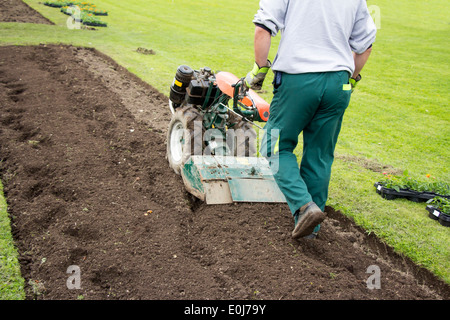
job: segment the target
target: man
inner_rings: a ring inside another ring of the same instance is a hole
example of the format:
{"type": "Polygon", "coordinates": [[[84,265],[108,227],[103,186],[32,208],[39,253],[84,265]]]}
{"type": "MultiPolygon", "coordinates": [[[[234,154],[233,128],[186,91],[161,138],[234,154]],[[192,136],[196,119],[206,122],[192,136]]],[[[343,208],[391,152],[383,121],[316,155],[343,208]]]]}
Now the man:
{"type": "Polygon", "coordinates": [[[369,13],[365,0],[260,0],[260,7],[253,21],[256,25],[254,41],[255,59],[254,69],[246,76],[246,85],[256,90],[260,88],[269,69],[274,71],[274,95],[270,109],[270,116],[265,128],[265,137],[267,144],[262,146],[261,152],[268,157],[273,168],[276,154],[277,167],[274,171],[275,178],[286,199],[294,218],[295,227],[292,233],[293,238],[314,237],[326,216],[324,212],[327,197],[335,146],[338,138],[344,113],[349,103],[351,92],[361,78],[360,73],[368,59],[376,36],[376,27],[369,13]],[[277,54],[272,65],[268,59],[271,42],[271,37],[275,37],[281,31],[281,38],[277,54]],[[293,152],[298,143],[298,136],[303,131],[303,153],[299,170],[297,159],[293,152]]]}

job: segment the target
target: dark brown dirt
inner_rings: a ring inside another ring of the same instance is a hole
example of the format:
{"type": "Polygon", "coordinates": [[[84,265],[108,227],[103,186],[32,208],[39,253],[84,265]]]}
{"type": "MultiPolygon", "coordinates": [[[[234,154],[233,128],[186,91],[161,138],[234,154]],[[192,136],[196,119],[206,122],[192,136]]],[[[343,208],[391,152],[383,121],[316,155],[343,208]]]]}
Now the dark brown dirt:
{"type": "Polygon", "coordinates": [[[111,73],[100,76],[90,72],[97,66],[86,63],[97,61],[101,69],[111,61],[91,50],[56,46],[20,47],[0,47],[0,143],[1,171],[23,272],[27,285],[28,298],[53,299],[75,299],[81,295],[86,299],[436,299],[448,297],[448,288],[426,272],[401,259],[360,230],[340,214],[329,209],[329,217],[324,223],[319,239],[295,241],[290,238],[293,222],[285,205],[257,204],[242,204],[207,206],[192,200],[186,195],[180,178],[169,169],[165,157],[165,133],[159,127],[169,120],[166,98],[147,85],[128,75],[118,65],[110,64],[111,73]],[[81,270],[82,289],[67,289],[67,267],[77,264],[81,270]],[[370,275],[366,271],[372,264],[381,268],[381,289],[368,290],[366,282],[370,275]],[[110,89],[107,84],[124,81],[142,94],[135,97],[124,88],[123,95],[110,89]],[[138,99],[147,112],[148,119],[137,120],[126,106],[131,105],[138,99]],[[151,123],[154,116],[160,116],[155,128],[151,123]],[[115,75],[116,81],[107,80],[115,75]]]}
{"type": "Polygon", "coordinates": [[[50,24],[54,24],[38,13],[22,1],[18,0],[0,0],[0,22],[16,22],[27,23],[50,24]]]}
{"type": "Polygon", "coordinates": [[[450,298],[449,287],[427,271],[414,265],[409,259],[398,255],[372,235],[368,235],[340,213],[327,207],[328,218],[323,224],[320,237],[315,240],[291,240],[293,221],[285,204],[240,204],[207,206],[194,200],[185,193],[181,179],[168,166],[165,156],[165,132],[170,116],[166,97],[116,64],[107,57],[93,50],[64,46],[42,45],[34,47],[0,46],[0,172],[8,202],[14,238],[18,248],[28,299],[71,300],[79,298],[100,300],[117,299],[185,300],[200,299],[249,299],[277,300],[312,299],[325,300],[348,299],[409,299],[432,300],[450,298]],[[81,271],[81,289],[69,289],[66,283],[68,266],[77,265],[81,271]],[[369,289],[366,282],[372,274],[366,271],[373,265],[380,267],[380,289],[369,289]]]}

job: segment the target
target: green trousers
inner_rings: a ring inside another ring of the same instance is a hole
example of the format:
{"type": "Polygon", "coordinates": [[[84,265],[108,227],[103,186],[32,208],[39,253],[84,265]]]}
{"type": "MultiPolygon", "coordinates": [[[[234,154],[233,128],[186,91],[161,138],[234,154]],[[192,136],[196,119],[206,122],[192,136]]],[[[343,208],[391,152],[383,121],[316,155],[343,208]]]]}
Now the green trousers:
{"type": "MultiPolygon", "coordinates": [[[[297,74],[289,74],[276,72],[274,83],[274,95],[270,108],[270,115],[264,130],[264,135],[261,147],[261,153],[267,157],[278,185],[285,196],[292,214],[296,217],[295,213],[300,207],[313,200],[323,212],[328,196],[328,188],[330,179],[335,147],[341,127],[343,116],[350,101],[351,89],[349,82],[350,74],[345,71],[334,72],[297,74]],[[303,151],[300,166],[293,152],[297,145],[300,133],[303,133],[303,151]]],[[[319,231],[320,225],[314,230],[319,231]]]]}

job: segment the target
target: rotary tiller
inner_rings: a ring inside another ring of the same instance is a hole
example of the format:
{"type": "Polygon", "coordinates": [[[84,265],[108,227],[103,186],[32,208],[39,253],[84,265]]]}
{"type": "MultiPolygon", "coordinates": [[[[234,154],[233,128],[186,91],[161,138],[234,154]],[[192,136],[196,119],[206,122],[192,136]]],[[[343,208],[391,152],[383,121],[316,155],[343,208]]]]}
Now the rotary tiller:
{"type": "Polygon", "coordinates": [[[269,116],[269,104],[254,91],[246,87],[243,80],[228,72],[213,73],[207,66],[197,71],[183,65],[178,68],[170,89],[169,105],[172,115],[168,130],[167,143],[167,157],[169,164],[177,174],[181,175],[187,191],[208,204],[219,204],[237,202],[285,202],[285,198],[277,186],[268,162],[265,157],[257,157],[257,133],[253,127],[259,127],[257,123],[267,121],[269,116]]]}

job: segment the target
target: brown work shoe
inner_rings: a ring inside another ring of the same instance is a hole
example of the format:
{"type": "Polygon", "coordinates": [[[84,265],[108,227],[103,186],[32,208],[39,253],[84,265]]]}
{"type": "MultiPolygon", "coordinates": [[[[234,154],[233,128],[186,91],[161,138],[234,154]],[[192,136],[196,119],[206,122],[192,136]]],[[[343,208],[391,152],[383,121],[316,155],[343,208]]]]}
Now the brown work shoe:
{"type": "Polygon", "coordinates": [[[314,202],[310,202],[299,209],[297,223],[292,233],[292,237],[295,239],[306,236],[310,235],[314,231],[315,227],[319,224],[324,220],[326,216],[314,202]]]}

